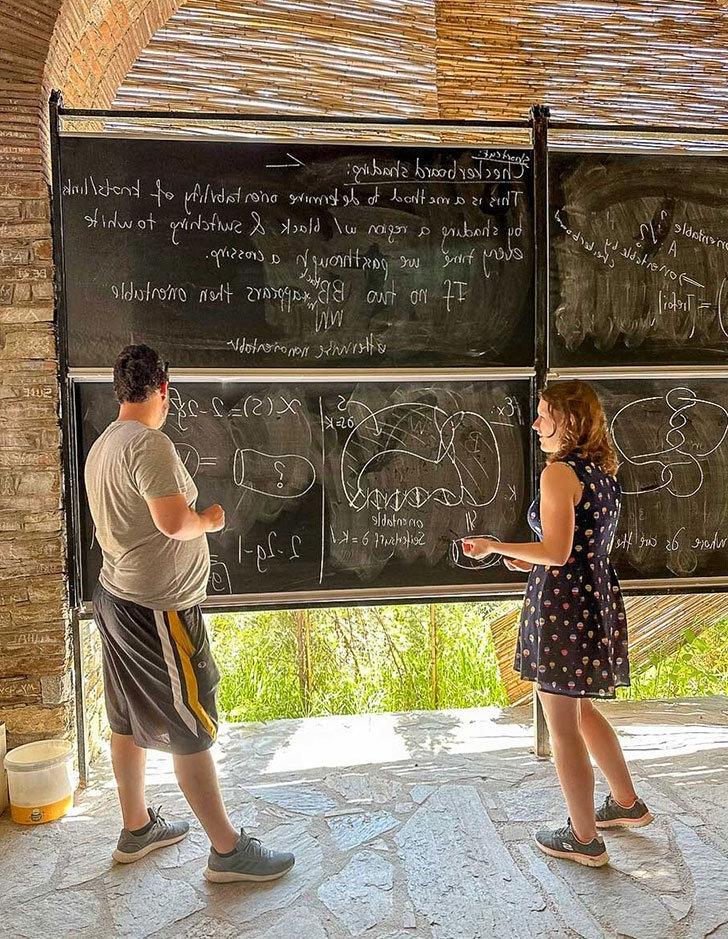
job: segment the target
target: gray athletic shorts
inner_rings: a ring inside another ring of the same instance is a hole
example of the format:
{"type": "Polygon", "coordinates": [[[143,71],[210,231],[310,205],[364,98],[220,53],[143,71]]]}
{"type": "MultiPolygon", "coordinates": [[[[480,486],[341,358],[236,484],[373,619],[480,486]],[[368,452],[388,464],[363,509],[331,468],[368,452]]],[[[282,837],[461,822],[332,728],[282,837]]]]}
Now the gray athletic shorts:
{"type": "Polygon", "coordinates": [[[99,584],[93,595],[95,621],[101,635],[106,710],[111,730],[116,733],[131,736],[138,746],[180,754],[191,754],[208,749],[216,739],[218,723],[215,697],[219,675],[212,653],[200,607],[177,611],[156,611],[113,596],[99,584]]]}

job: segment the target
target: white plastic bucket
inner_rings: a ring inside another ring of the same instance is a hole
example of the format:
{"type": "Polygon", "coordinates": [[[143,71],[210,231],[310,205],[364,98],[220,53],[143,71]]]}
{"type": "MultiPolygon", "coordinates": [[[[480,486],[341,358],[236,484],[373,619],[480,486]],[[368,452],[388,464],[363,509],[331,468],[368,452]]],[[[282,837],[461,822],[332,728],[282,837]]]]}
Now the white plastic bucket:
{"type": "Polygon", "coordinates": [[[7,771],[11,817],[16,823],[31,825],[46,823],[63,817],[72,806],[75,787],[73,768],[73,747],[68,740],[45,740],[24,745],[11,750],[5,757],[5,767],[7,771]]]}

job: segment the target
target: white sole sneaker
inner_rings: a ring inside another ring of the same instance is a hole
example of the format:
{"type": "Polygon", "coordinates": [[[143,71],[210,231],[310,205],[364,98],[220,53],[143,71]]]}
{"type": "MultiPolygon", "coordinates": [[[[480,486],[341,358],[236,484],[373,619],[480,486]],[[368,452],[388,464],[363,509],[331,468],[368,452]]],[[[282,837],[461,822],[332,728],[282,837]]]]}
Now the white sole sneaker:
{"type": "Polygon", "coordinates": [[[625,818],[606,821],[601,822],[597,820],[596,825],[596,829],[609,829],[623,827],[636,828],[645,827],[654,821],[654,817],[650,812],[638,819],[631,819],[625,818]]]}
{"type": "Polygon", "coordinates": [[[116,849],[112,852],[112,857],[116,862],[124,864],[132,863],[143,858],[155,850],[175,844],[187,837],[188,832],[170,839],[153,842],[133,853],[122,852],[116,849]]]}
{"type": "Polygon", "coordinates": [[[216,871],[207,867],[204,872],[204,876],[207,881],[217,883],[242,882],[265,882],[279,879],[290,871],[292,867],[275,874],[263,875],[246,874],[238,872],[224,871],[216,871]]]}
{"type": "Polygon", "coordinates": [[[546,847],[536,840],[535,842],[538,848],[546,855],[575,862],[590,867],[601,867],[609,864],[609,857],[606,851],[599,855],[593,856],[584,855],[577,852],[559,851],[546,847]]]}

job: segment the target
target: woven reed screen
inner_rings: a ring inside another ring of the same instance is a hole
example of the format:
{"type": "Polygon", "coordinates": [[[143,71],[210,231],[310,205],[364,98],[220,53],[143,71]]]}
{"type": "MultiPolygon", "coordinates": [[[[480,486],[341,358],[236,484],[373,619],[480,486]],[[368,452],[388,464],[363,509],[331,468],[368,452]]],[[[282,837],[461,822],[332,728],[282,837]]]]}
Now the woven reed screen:
{"type": "MultiPolygon", "coordinates": [[[[630,662],[633,668],[642,664],[655,652],[669,654],[677,649],[686,631],[690,629],[696,634],[713,625],[728,615],[728,596],[724,594],[690,595],[625,597],[625,602],[629,631],[630,662]]],[[[510,704],[519,703],[532,694],[533,684],[520,679],[512,667],[521,606],[493,620],[491,625],[499,667],[510,704]]]]}
{"type": "Polygon", "coordinates": [[[194,0],[183,5],[142,52],[118,92],[116,104],[124,107],[153,106],[234,111],[249,110],[298,114],[330,112],[437,118],[435,11],[431,0],[261,0],[194,0]]]}
{"type": "Polygon", "coordinates": [[[522,119],[532,103],[548,103],[558,118],[728,127],[728,7],[716,0],[551,0],[281,0],[193,0],[184,4],[142,51],[117,93],[117,106],[304,113],[380,114],[412,117],[522,119]]]}

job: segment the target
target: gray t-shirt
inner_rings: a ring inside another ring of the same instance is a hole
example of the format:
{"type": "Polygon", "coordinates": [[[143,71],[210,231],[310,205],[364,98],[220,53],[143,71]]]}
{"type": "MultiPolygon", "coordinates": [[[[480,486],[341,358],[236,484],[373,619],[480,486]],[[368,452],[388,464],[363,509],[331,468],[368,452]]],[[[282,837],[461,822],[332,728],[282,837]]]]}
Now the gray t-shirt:
{"type": "Polygon", "coordinates": [[[197,605],[205,599],[210,566],[208,543],[205,535],[188,541],[172,540],[157,529],[151,516],[146,500],[182,493],[193,510],[199,492],[169,438],[161,431],[149,428],[138,421],[116,421],[110,424],[93,445],[85,463],[85,482],[88,501],[103,559],[100,582],[113,595],[154,610],[181,610],[197,605]]]}

